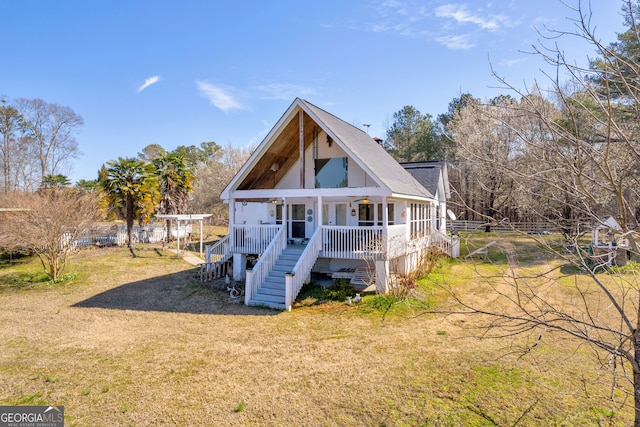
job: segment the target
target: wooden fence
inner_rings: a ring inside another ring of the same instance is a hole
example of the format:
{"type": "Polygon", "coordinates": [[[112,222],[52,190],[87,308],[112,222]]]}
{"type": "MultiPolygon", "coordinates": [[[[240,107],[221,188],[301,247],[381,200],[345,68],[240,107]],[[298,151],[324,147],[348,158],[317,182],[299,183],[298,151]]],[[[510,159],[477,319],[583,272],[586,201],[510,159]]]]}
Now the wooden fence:
{"type": "Polygon", "coordinates": [[[535,233],[558,232],[560,231],[557,224],[550,222],[520,222],[498,221],[494,222],[478,221],[457,220],[455,221],[449,221],[448,224],[449,229],[453,231],[464,232],[481,232],[485,231],[486,226],[489,225],[492,232],[511,232],[516,231],[528,233],[535,233]]]}
{"type": "MultiPolygon", "coordinates": [[[[107,227],[98,227],[89,231],[72,243],[76,249],[81,249],[91,246],[123,246],[127,244],[127,233],[126,226],[111,226],[107,227]]],[[[164,226],[150,226],[140,227],[136,225],[133,230],[133,237],[135,242],[144,243],[155,243],[162,242],[166,236],[166,230],[164,226]]]]}

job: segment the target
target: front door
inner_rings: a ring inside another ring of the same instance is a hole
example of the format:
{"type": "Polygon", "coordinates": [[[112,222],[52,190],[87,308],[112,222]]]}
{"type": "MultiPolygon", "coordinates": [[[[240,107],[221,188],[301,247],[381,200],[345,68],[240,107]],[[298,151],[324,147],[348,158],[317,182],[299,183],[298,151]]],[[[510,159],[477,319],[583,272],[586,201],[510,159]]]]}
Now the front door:
{"type": "Polygon", "coordinates": [[[290,204],[290,213],[288,223],[288,238],[306,238],[306,204],[290,204]]]}

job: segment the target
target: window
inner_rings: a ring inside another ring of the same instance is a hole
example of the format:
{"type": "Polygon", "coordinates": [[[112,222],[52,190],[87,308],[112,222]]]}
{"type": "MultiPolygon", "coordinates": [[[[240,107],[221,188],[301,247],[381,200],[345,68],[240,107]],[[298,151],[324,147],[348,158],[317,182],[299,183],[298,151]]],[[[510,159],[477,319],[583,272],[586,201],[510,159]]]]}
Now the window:
{"type": "Polygon", "coordinates": [[[342,158],[318,159],[315,160],[315,188],[340,188],[347,187],[348,183],[348,161],[347,157],[340,157],[342,158]]]}
{"type": "Polygon", "coordinates": [[[359,226],[374,226],[374,206],[376,205],[370,204],[359,204],[358,207],[359,210],[358,223],[359,226]]]}
{"type": "Polygon", "coordinates": [[[430,234],[431,230],[431,213],[429,204],[417,203],[413,203],[410,207],[410,232],[412,237],[421,237],[430,234]]]}
{"type": "Polygon", "coordinates": [[[347,226],[347,205],[344,203],[331,203],[329,204],[324,204],[322,209],[323,225],[328,225],[347,226]]]}
{"type": "MultiPolygon", "coordinates": [[[[388,225],[392,225],[395,223],[394,208],[394,204],[389,204],[387,205],[388,209],[388,225]]],[[[378,214],[377,223],[379,226],[383,225],[382,220],[383,222],[383,214],[382,210],[383,206],[382,204],[378,204],[377,207],[378,214]]]]}

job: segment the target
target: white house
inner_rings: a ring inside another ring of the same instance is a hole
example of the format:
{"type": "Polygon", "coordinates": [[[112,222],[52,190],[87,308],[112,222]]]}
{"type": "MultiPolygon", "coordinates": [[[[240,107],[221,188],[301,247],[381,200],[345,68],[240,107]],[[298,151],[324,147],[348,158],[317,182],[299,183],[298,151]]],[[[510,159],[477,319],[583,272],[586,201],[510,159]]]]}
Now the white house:
{"type": "Polygon", "coordinates": [[[298,97],[291,105],[220,195],[229,205],[229,234],[214,246],[207,248],[208,268],[214,270],[223,263],[231,261],[234,280],[246,280],[245,303],[249,305],[266,305],[276,308],[289,309],[303,284],[309,281],[312,272],[334,274],[365,267],[372,271],[378,292],[388,291],[390,273],[403,275],[411,271],[429,246],[436,244],[453,256],[456,249],[446,234],[446,198],[449,192],[445,166],[426,168],[417,164],[401,166],[367,133],[298,97]],[[413,177],[412,173],[419,177],[421,170],[430,177],[427,181],[436,185],[431,191],[413,177]]]}

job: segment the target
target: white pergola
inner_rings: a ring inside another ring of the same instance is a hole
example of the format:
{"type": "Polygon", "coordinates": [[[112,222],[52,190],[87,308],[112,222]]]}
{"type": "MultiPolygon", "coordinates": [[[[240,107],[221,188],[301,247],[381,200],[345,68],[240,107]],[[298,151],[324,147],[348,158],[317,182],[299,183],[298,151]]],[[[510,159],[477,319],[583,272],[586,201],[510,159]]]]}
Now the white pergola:
{"type": "MultiPolygon", "coordinates": [[[[212,214],[157,214],[156,218],[168,220],[172,221],[176,221],[177,225],[177,253],[179,256],[180,248],[180,226],[181,222],[188,222],[199,221],[200,225],[200,243],[199,250],[201,257],[203,253],[203,219],[212,216],[212,214]]],[[[167,230],[167,234],[171,232],[171,230],[167,230]]]]}

